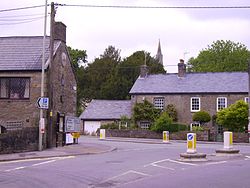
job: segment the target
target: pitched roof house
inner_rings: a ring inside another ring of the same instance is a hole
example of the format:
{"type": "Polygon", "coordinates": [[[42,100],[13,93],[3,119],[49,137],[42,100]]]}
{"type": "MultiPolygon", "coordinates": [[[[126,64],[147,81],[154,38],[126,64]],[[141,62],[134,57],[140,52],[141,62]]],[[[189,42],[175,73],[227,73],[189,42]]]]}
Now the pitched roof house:
{"type": "MultiPolygon", "coordinates": [[[[248,92],[248,72],[223,72],[191,73],[186,73],[186,67],[182,59],[178,66],[178,73],[161,74],[153,75],[145,74],[145,69],[142,75],[137,79],[130,91],[132,104],[138,103],[147,100],[153,104],[156,108],[163,109],[172,104],[176,108],[178,115],[178,122],[189,125],[193,123],[192,118],[193,113],[202,110],[207,111],[212,116],[216,114],[216,112],[234,103],[238,100],[247,100],[248,92]]],[[[217,128],[214,129],[215,133],[218,132],[217,128]]],[[[209,126],[215,125],[210,122],[209,126]]]]}
{"type": "Polygon", "coordinates": [[[89,134],[95,133],[98,128],[103,124],[111,123],[116,121],[120,121],[122,116],[127,116],[125,117],[131,118],[131,111],[132,109],[130,100],[97,100],[93,99],[88,106],[84,112],[80,115],[80,119],[83,121],[84,131],[86,133],[91,133],[89,134]]]}
{"type": "MultiPolygon", "coordinates": [[[[39,122],[39,110],[37,106],[37,101],[41,94],[41,82],[42,60],[43,37],[37,36],[17,36],[13,37],[0,37],[0,124],[8,130],[21,129],[25,127],[37,127],[39,122]]],[[[75,115],[76,111],[76,79],[67,49],[66,42],[66,26],[60,22],[56,22],[55,27],[55,38],[54,43],[53,66],[49,64],[49,59],[50,37],[46,37],[45,44],[46,53],[45,54],[45,97],[49,96],[50,104],[50,110],[52,113],[52,117],[53,135],[55,136],[57,129],[56,125],[57,117],[57,113],[62,113],[66,115],[75,115]]],[[[44,113],[47,123],[48,121],[48,110],[44,113]]],[[[53,136],[53,144],[54,146],[57,140],[53,136]]]]}

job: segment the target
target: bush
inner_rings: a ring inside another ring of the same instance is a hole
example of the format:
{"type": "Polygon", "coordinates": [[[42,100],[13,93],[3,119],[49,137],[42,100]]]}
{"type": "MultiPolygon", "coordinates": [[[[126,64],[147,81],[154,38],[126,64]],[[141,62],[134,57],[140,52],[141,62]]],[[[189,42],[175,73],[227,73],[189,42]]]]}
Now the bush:
{"type": "Polygon", "coordinates": [[[176,122],[178,121],[177,115],[178,117],[177,112],[177,111],[173,104],[169,104],[168,106],[167,104],[166,111],[175,123],[176,122]]]}
{"type": "Polygon", "coordinates": [[[151,125],[151,130],[155,131],[156,132],[160,132],[167,131],[171,128],[168,127],[170,127],[172,123],[172,119],[170,118],[168,113],[167,112],[163,112],[160,116],[156,121],[152,127],[151,125]]]}
{"type": "Polygon", "coordinates": [[[204,111],[201,111],[197,112],[193,114],[193,119],[192,117],[193,121],[194,121],[198,122],[202,125],[210,121],[211,119],[211,117],[208,112],[204,111]]]}
{"type": "Polygon", "coordinates": [[[174,124],[170,124],[172,125],[170,126],[168,131],[171,132],[185,131],[189,130],[189,127],[186,125],[185,124],[173,123],[174,124]]]}
{"type": "Polygon", "coordinates": [[[107,124],[102,125],[101,124],[100,129],[119,129],[119,125],[115,123],[109,123],[107,124]]]}
{"type": "Polygon", "coordinates": [[[204,128],[199,126],[193,126],[192,129],[192,131],[196,132],[197,131],[204,131],[204,128]]]}
{"type": "Polygon", "coordinates": [[[237,132],[244,132],[248,124],[248,104],[243,101],[244,100],[240,100],[233,104],[229,106],[229,107],[222,110],[217,113],[217,116],[216,123],[222,126],[230,131],[237,132]]]}

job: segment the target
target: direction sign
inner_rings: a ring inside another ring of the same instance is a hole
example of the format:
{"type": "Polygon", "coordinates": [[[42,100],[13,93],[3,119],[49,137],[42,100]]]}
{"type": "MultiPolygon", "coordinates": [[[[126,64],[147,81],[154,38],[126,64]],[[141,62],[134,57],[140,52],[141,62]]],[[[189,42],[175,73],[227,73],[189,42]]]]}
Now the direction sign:
{"type": "Polygon", "coordinates": [[[48,109],[49,107],[49,98],[43,97],[39,97],[37,101],[38,107],[39,108],[44,109],[48,109]]]}
{"type": "Polygon", "coordinates": [[[192,134],[188,134],[187,138],[189,139],[187,140],[192,140],[193,139],[193,135],[192,134]]]}

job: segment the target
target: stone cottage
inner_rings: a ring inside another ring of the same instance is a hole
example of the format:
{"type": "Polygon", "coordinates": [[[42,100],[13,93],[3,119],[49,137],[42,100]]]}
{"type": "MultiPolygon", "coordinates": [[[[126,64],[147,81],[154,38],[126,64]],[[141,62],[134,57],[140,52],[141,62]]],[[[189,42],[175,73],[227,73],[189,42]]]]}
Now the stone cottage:
{"type": "MultiPolygon", "coordinates": [[[[178,65],[178,73],[172,73],[152,75],[147,75],[147,66],[142,66],[141,74],[134,84],[130,91],[132,106],[136,103],[142,102],[143,100],[147,100],[153,104],[157,108],[163,110],[168,105],[172,104],[176,108],[178,115],[178,122],[190,125],[197,125],[197,123],[192,121],[192,115],[196,112],[203,110],[208,112],[212,116],[216,114],[220,110],[227,107],[232,104],[241,99],[247,101],[248,99],[248,72],[217,72],[195,73],[190,73],[186,72],[186,66],[182,59],[178,65]]],[[[208,125],[214,133],[216,135],[222,134],[222,129],[212,121],[208,125]]],[[[142,127],[149,126],[149,122],[140,122],[142,127]]]]}
{"type": "MultiPolygon", "coordinates": [[[[41,94],[41,83],[42,57],[43,37],[37,36],[18,36],[16,37],[0,37],[0,125],[6,134],[16,130],[22,130],[26,128],[37,128],[39,123],[39,110],[37,106],[37,101],[41,94]]],[[[49,59],[50,37],[46,37],[45,47],[46,51],[45,56],[45,96],[49,97],[50,105],[48,110],[44,110],[44,114],[46,125],[44,140],[43,140],[45,148],[48,141],[48,135],[46,134],[48,130],[48,123],[52,128],[52,139],[51,146],[55,146],[58,141],[58,120],[60,115],[65,116],[70,115],[74,116],[76,112],[76,79],[70,59],[66,44],[66,26],[60,22],[56,22],[54,28],[54,42],[52,64],[49,64],[49,59]]],[[[38,139],[38,129],[36,130],[33,136],[38,139]]],[[[30,149],[37,149],[35,147],[30,149]]]]}

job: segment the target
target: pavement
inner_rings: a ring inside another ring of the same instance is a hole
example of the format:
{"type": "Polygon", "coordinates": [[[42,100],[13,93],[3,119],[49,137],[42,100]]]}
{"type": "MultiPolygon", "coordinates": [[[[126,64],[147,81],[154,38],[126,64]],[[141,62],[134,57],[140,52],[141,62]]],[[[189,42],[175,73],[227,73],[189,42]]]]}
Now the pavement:
{"type": "MultiPolygon", "coordinates": [[[[172,140],[168,143],[164,143],[162,139],[153,139],[135,138],[131,138],[111,137],[107,137],[103,139],[98,143],[94,143],[86,141],[85,140],[84,138],[89,136],[81,136],[81,137],[78,144],[74,144],[68,145],[61,147],[54,147],[49,149],[45,149],[41,151],[35,151],[18,153],[6,154],[0,154],[0,162],[7,161],[21,160],[30,159],[43,158],[60,157],[71,156],[82,155],[99,154],[109,152],[116,150],[116,148],[108,145],[104,143],[106,142],[114,141],[117,142],[130,142],[137,143],[158,144],[165,144],[180,143],[184,143],[187,141],[183,140],[172,140]]],[[[238,143],[234,145],[250,145],[249,143],[242,143],[240,144],[238,143]]],[[[214,142],[212,142],[199,142],[205,144],[210,144],[214,142]]],[[[90,137],[88,138],[99,139],[96,137],[90,137]]],[[[224,144],[220,142],[222,145],[224,144]]]]}

